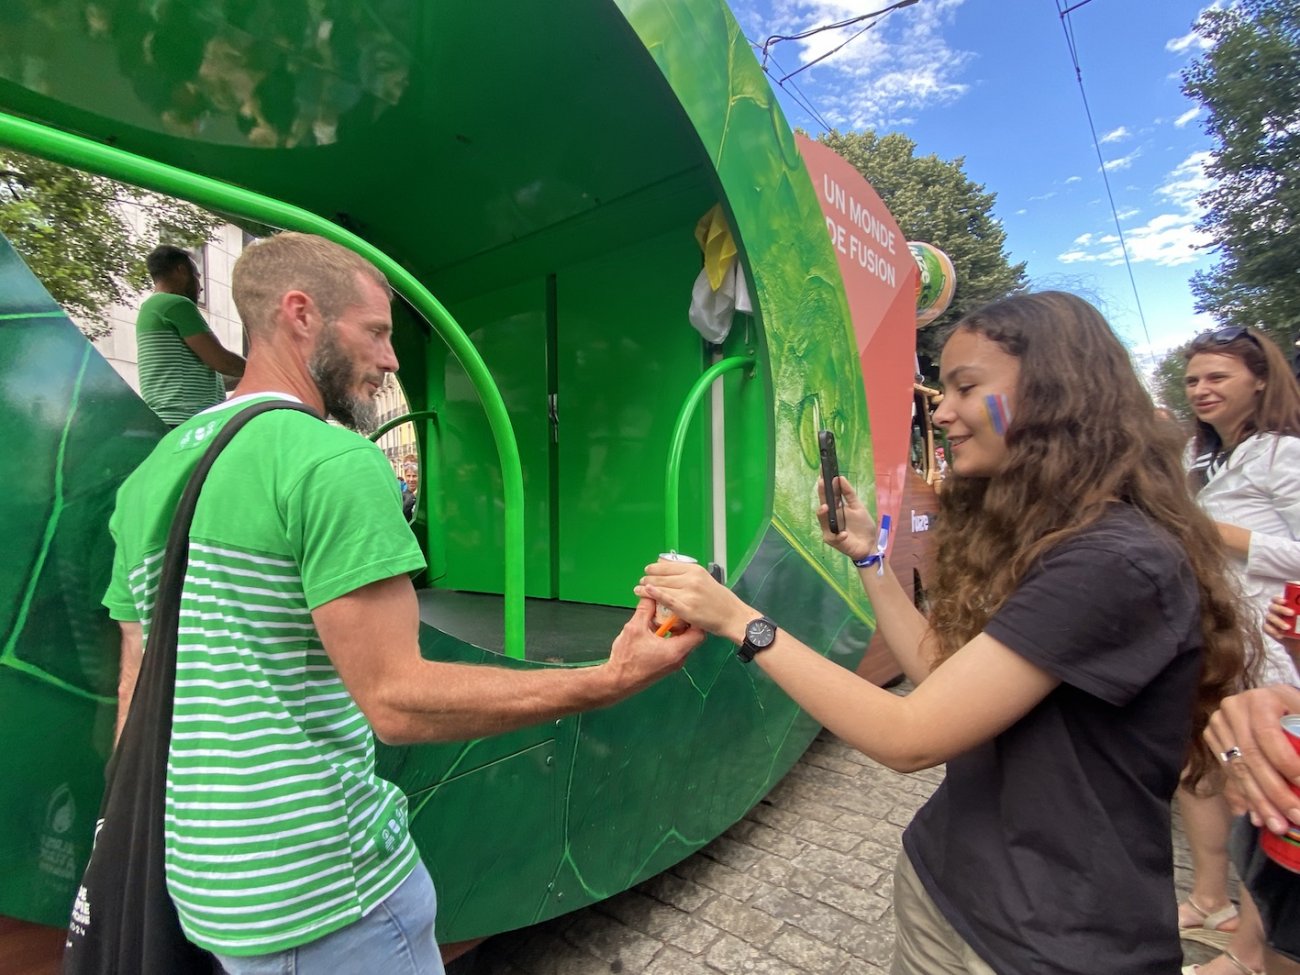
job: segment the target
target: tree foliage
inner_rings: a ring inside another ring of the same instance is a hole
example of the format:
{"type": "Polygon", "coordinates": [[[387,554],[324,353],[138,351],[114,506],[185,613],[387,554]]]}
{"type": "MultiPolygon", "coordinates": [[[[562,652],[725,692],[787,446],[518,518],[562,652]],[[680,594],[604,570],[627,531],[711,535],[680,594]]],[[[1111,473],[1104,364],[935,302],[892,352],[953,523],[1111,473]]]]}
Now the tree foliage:
{"type": "Polygon", "coordinates": [[[1207,109],[1206,130],[1215,142],[1207,172],[1216,184],[1200,198],[1207,210],[1199,226],[1210,236],[1218,260],[1211,270],[1194,275],[1192,283],[1198,310],[1208,311],[1225,324],[1257,325],[1272,334],[1284,349],[1291,349],[1300,323],[1300,154],[1300,6],[1292,0],[1242,0],[1226,9],[1209,9],[1198,19],[1195,30],[1214,45],[1183,73],[1183,91],[1207,109]]]}
{"type": "Polygon", "coordinates": [[[1187,364],[1185,353],[1190,343],[1186,343],[1168,351],[1153,370],[1152,379],[1154,396],[1158,404],[1169,410],[1171,414],[1185,425],[1189,425],[1193,418],[1193,412],[1187,398],[1184,378],[1187,364]]]}
{"type": "Polygon", "coordinates": [[[834,129],[818,139],[853,165],[882,198],[908,240],[927,241],[947,253],[954,265],[957,280],[954,298],[948,312],[918,334],[918,352],[937,362],[939,337],[944,327],[984,304],[1027,288],[1024,262],[1011,265],[1005,252],[1006,231],[991,212],[997,196],[970,180],[963,171],[964,156],[946,162],[933,154],[917,158],[915,141],[897,132],[880,137],[872,132],[842,133],[834,129]]]}
{"type": "Polygon", "coordinates": [[[92,339],[108,333],[107,313],[113,304],[129,303],[149,282],[143,259],[162,240],[188,248],[209,240],[223,220],[193,205],[147,192],[56,163],[16,153],[0,151],[0,229],[50,293],[92,339]]]}

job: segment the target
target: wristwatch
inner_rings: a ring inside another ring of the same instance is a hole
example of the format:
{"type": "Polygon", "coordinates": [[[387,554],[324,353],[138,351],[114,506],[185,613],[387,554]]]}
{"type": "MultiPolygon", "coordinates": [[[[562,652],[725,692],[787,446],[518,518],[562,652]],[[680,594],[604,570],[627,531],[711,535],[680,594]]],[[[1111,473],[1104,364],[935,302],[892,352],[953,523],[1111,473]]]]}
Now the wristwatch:
{"type": "Polygon", "coordinates": [[[774,641],[777,633],[776,624],[770,619],[764,616],[760,616],[747,624],[744,640],[737,648],[737,655],[742,662],[751,662],[757,653],[770,647],[774,641]]]}

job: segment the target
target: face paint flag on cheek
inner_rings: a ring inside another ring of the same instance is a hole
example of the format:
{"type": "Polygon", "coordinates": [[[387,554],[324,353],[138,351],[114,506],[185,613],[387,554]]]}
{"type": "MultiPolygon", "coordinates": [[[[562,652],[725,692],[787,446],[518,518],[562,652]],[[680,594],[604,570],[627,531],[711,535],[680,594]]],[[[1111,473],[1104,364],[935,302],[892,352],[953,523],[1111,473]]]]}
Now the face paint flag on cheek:
{"type": "Polygon", "coordinates": [[[985,397],[985,406],[994,432],[1001,436],[1005,434],[1011,419],[1011,412],[1006,394],[990,394],[985,397]]]}

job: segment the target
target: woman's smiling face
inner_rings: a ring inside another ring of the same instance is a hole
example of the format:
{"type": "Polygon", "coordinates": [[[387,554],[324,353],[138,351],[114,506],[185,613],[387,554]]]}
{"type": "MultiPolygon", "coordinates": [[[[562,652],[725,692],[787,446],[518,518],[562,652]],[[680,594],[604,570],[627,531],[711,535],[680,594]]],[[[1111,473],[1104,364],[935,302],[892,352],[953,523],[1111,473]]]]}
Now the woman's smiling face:
{"type": "Polygon", "coordinates": [[[945,396],[934,413],[934,420],[946,433],[950,447],[948,458],[951,469],[960,476],[989,477],[1001,472],[1007,457],[1004,430],[1000,430],[988,397],[1005,407],[1006,419],[1013,415],[1021,362],[996,342],[975,331],[960,329],[949,338],[943,349],[940,365],[945,396]]]}
{"type": "Polygon", "coordinates": [[[1255,376],[1241,359],[1233,355],[1206,351],[1194,354],[1188,362],[1185,375],[1187,397],[1198,419],[1214,428],[1226,446],[1235,446],[1245,422],[1253,415],[1260,392],[1264,389],[1264,381],[1255,376]]]}

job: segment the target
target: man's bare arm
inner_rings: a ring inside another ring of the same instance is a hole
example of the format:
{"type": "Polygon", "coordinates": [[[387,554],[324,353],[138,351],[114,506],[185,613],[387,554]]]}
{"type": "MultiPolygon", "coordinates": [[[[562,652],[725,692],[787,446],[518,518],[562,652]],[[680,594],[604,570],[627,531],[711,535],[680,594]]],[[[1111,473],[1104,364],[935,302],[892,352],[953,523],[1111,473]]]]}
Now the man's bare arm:
{"type": "Polygon", "coordinates": [[[183,338],[186,343],[199,359],[216,372],[233,377],[243,377],[246,362],[244,358],[226,349],[211,332],[202,332],[183,338]]]}
{"type": "Polygon", "coordinates": [[[114,737],[115,744],[120,737],[133,696],[139,673],[143,650],[142,625],[138,622],[118,622],[121,631],[120,652],[120,671],[118,689],[118,701],[117,718],[114,737]]]}
{"type": "Polygon", "coordinates": [[[407,576],[396,576],[358,589],[317,608],[312,615],[325,648],[348,689],[382,741],[397,744],[468,739],[500,733],[580,711],[607,706],[630,695],[680,667],[691,650],[704,640],[704,633],[691,631],[669,638],[656,637],[652,629],[653,602],[644,599],[612,645],[610,659],[599,666],[517,670],[501,667],[438,662],[422,659],[418,646],[418,606],[415,592],[407,576]]]}

